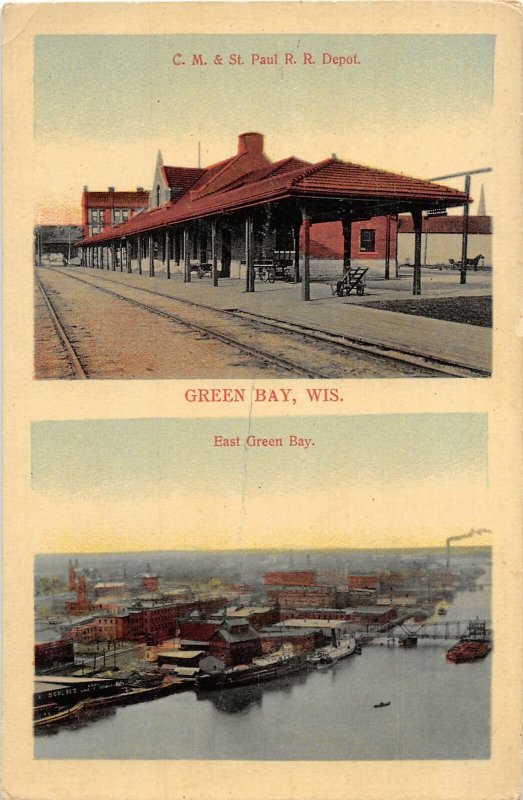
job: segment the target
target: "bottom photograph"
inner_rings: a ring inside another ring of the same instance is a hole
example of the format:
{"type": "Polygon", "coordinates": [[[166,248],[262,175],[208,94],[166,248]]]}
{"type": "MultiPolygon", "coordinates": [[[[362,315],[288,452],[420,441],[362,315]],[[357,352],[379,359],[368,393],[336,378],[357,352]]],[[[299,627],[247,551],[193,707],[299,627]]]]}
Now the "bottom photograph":
{"type": "MultiPolygon", "coordinates": [[[[214,446],[217,421],[147,420],[36,423],[33,428],[33,495],[43,546],[34,559],[34,758],[39,759],[169,759],[290,761],[482,759],[490,758],[491,670],[494,642],[491,609],[492,534],[489,524],[485,418],[480,415],[428,415],[382,415],[309,420],[266,420],[254,423],[261,441],[288,437],[287,425],[315,442],[306,455],[254,455],[238,446],[232,454],[214,446]]],[[[244,441],[247,422],[219,422],[220,437],[244,441]]]]}
{"type": "Polygon", "coordinates": [[[296,552],[267,552],[215,554],[148,552],[129,554],[37,557],[35,568],[36,612],[34,710],[35,754],[39,758],[254,759],[286,760],[488,758],[489,750],[490,653],[494,642],[490,625],[490,550],[460,547],[460,535],[440,549],[296,552]]]}

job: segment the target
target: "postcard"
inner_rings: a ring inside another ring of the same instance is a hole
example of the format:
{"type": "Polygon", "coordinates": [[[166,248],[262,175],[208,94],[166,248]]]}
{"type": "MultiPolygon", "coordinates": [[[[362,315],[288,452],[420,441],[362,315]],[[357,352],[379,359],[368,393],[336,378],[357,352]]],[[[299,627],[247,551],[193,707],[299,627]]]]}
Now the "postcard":
{"type": "Polygon", "coordinates": [[[520,14],[506,3],[398,2],[59,4],[11,5],[4,10],[4,593],[3,791],[20,800],[226,799],[504,800],[520,790],[521,662],[521,183],[519,106],[521,86],[520,14]]]}

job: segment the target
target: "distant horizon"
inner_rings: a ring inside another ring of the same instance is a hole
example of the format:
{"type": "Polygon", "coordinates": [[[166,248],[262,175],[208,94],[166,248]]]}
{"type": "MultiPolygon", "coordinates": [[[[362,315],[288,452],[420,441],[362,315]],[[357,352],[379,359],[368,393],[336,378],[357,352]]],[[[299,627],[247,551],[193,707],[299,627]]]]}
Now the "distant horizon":
{"type": "MultiPolygon", "coordinates": [[[[247,555],[266,553],[271,554],[291,554],[302,553],[306,555],[312,553],[319,553],[328,554],[340,552],[378,552],[385,553],[429,551],[441,551],[446,552],[446,545],[421,546],[390,547],[348,547],[316,548],[312,547],[300,548],[291,547],[277,548],[249,548],[195,549],[180,548],[168,550],[101,551],[87,552],[75,551],[55,553],[36,553],[34,558],[57,558],[121,557],[131,557],[145,555],[161,555],[178,553],[200,555],[219,555],[225,553],[235,553],[247,555]]],[[[451,549],[453,553],[459,550],[469,551],[474,550],[491,550],[493,545],[472,544],[468,545],[464,544],[458,545],[452,544],[451,549]]]]}

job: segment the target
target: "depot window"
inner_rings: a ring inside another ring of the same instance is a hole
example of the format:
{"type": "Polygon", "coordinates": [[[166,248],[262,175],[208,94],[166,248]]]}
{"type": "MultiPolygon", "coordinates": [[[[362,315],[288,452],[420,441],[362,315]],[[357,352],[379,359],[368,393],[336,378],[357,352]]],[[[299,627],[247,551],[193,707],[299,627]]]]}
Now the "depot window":
{"type": "Polygon", "coordinates": [[[374,229],[364,229],[360,231],[360,252],[375,252],[375,233],[376,233],[374,229]]]}

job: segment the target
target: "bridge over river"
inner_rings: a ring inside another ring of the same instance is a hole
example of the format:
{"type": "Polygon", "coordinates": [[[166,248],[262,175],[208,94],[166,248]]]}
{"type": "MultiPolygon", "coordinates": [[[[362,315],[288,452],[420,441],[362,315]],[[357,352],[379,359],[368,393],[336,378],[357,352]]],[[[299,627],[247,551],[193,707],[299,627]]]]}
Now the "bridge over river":
{"type": "Polygon", "coordinates": [[[419,623],[408,622],[404,620],[397,622],[385,631],[374,632],[368,631],[369,638],[376,639],[386,639],[389,645],[397,643],[406,646],[415,646],[420,639],[431,640],[460,640],[461,638],[492,641],[492,633],[489,620],[445,620],[440,621],[419,623]]]}

